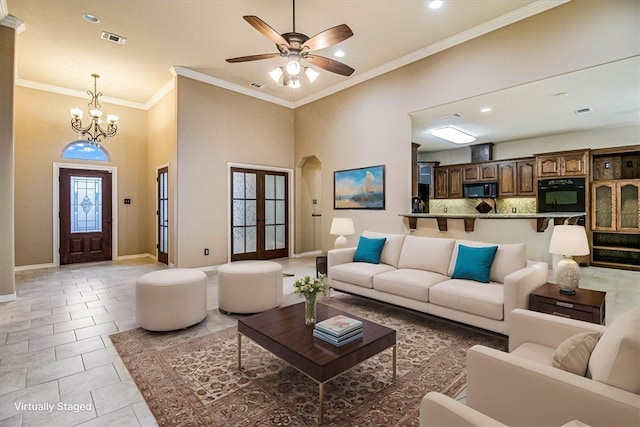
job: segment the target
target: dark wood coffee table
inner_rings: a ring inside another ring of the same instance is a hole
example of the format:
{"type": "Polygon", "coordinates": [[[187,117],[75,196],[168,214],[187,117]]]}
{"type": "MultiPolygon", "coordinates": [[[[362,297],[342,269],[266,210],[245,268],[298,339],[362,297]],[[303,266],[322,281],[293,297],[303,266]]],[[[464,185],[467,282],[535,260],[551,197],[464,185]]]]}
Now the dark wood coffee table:
{"type": "Polygon", "coordinates": [[[238,320],[238,370],[242,369],[241,356],[241,336],[245,335],[292,366],[308,376],[319,385],[319,424],[323,424],[324,384],[330,380],[386,349],[393,347],[393,380],[396,380],[396,331],[323,304],[317,304],[317,322],[321,321],[339,314],[363,321],[363,338],[340,347],[336,347],[312,336],[314,325],[305,325],[304,316],[304,302],[286,307],[271,310],[238,320]]]}

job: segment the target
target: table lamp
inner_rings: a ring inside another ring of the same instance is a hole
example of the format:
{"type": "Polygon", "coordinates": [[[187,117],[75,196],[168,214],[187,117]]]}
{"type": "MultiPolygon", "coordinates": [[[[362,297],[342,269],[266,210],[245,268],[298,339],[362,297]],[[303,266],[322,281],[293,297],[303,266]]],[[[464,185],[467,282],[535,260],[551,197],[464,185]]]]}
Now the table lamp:
{"type": "Polygon", "coordinates": [[[559,225],[554,227],[549,249],[550,253],[564,256],[558,263],[556,270],[556,279],[557,285],[560,289],[560,293],[568,295],[575,295],[575,289],[578,288],[580,277],[580,270],[578,265],[572,258],[572,256],[580,256],[589,254],[589,246],[585,230],[583,226],[573,225],[559,225]]]}
{"type": "Polygon", "coordinates": [[[342,248],[346,247],[347,243],[346,235],[351,235],[355,233],[353,220],[350,218],[334,218],[331,225],[330,234],[339,236],[335,241],[335,248],[342,248]]]}

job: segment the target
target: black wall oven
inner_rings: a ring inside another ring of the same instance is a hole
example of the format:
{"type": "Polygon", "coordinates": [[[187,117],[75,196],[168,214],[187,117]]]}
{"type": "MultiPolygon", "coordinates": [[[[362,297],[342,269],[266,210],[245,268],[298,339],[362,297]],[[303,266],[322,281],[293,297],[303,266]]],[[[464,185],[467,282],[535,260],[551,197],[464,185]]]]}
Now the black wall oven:
{"type": "Polygon", "coordinates": [[[542,213],[553,212],[585,212],[585,196],[586,192],[585,185],[585,178],[556,178],[552,179],[544,179],[538,181],[538,189],[537,210],[542,213]]]}

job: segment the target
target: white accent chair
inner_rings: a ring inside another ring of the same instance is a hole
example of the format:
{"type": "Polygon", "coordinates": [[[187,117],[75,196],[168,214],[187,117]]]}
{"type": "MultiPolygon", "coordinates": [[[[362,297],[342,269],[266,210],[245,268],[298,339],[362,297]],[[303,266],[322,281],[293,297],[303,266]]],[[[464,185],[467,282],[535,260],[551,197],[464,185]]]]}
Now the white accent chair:
{"type": "Polygon", "coordinates": [[[557,426],[577,418],[592,426],[640,426],[640,306],[620,315],[609,327],[586,322],[520,309],[513,310],[510,317],[509,353],[477,345],[470,348],[467,354],[467,406],[510,426],[557,426]],[[553,357],[558,362],[559,354],[571,354],[572,359],[579,351],[571,353],[559,352],[567,349],[567,339],[585,332],[594,332],[602,334],[591,352],[581,357],[588,376],[582,376],[554,367],[553,357]]]}
{"type": "Polygon", "coordinates": [[[237,261],[222,265],[218,269],[218,300],[219,310],[226,313],[241,314],[248,314],[261,312],[278,307],[282,304],[283,292],[283,279],[282,266],[276,262],[268,261],[237,261]]]}
{"type": "MultiPolygon", "coordinates": [[[[449,397],[437,392],[430,392],[421,400],[420,415],[420,427],[508,427],[508,426],[457,401],[449,397]]],[[[588,427],[588,425],[578,420],[573,420],[565,424],[561,427],[588,427]]]]}
{"type": "Polygon", "coordinates": [[[193,269],[177,268],[156,271],[144,274],[136,280],[136,321],[140,327],[152,331],[167,331],[181,329],[196,324],[205,318],[207,314],[207,301],[206,274],[199,270],[193,269]]]}

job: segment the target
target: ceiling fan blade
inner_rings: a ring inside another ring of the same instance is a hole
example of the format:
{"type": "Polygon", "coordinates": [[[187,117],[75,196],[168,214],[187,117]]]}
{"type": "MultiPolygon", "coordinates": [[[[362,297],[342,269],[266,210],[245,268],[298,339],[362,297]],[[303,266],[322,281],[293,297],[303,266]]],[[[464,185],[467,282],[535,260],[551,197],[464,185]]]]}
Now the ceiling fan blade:
{"type": "Polygon", "coordinates": [[[337,61],[325,57],[314,55],[307,55],[303,57],[316,66],[331,72],[339,74],[346,76],[350,76],[355,70],[347,65],[337,61]]]}
{"type": "Polygon", "coordinates": [[[226,62],[232,63],[245,62],[259,60],[268,59],[281,56],[280,53],[270,53],[266,54],[262,54],[246,56],[231,58],[226,59],[226,62]]]}
{"type": "Polygon", "coordinates": [[[266,23],[257,16],[250,15],[248,16],[242,16],[245,20],[262,34],[271,40],[278,45],[283,45],[290,49],[290,46],[286,39],[283,38],[279,33],[266,23]]]}
{"type": "Polygon", "coordinates": [[[316,34],[304,43],[303,48],[306,47],[311,51],[326,48],[345,40],[353,35],[352,29],[345,24],[341,24],[316,34]]]}

